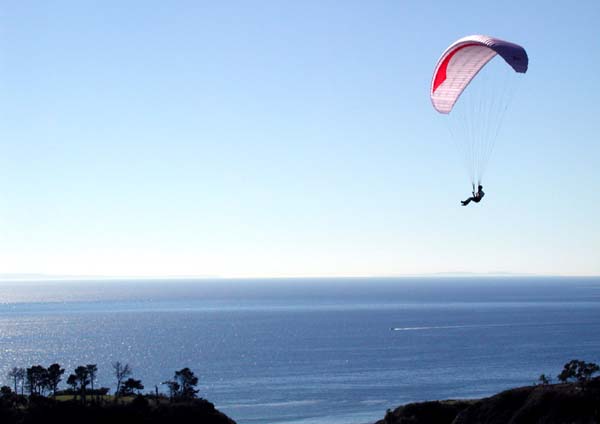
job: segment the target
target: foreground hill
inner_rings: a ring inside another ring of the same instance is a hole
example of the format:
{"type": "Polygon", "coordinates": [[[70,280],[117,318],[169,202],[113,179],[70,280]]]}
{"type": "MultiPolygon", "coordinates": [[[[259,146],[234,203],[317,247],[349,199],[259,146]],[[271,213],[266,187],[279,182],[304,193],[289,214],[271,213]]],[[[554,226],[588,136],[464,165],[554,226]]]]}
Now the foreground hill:
{"type": "Polygon", "coordinates": [[[156,405],[140,396],[128,404],[107,403],[82,405],[82,403],[73,401],[56,401],[46,398],[30,398],[28,403],[24,408],[11,404],[4,399],[0,406],[0,423],[5,424],[55,423],[70,424],[118,424],[122,423],[133,424],[175,424],[179,423],[192,424],[235,424],[235,422],[222,413],[215,409],[213,404],[203,399],[199,399],[178,403],[165,403],[156,405]]]}
{"type": "Polygon", "coordinates": [[[541,424],[587,424],[600,423],[600,379],[597,378],[583,385],[574,383],[565,384],[529,386],[505,391],[491,397],[475,400],[456,401],[450,400],[407,404],[389,412],[384,419],[375,424],[541,424]]]}

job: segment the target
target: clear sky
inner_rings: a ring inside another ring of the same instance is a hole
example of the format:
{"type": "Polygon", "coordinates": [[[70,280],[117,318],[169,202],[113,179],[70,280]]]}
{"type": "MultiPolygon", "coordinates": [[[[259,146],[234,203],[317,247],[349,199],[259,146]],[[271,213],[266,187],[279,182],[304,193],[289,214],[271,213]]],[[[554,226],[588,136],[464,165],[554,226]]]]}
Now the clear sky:
{"type": "Polygon", "coordinates": [[[0,12],[0,273],[83,274],[87,275],[338,276],[394,275],[462,271],[600,275],[600,107],[600,2],[588,1],[278,1],[3,1],[0,12]],[[477,32],[523,44],[530,56],[530,67],[513,102],[486,176],[486,198],[481,204],[462,208],[458,202],[470,192],[469,183],[442,116],[434,112],[428,96],[432,70],[441,52],[455,39],[477,32]]]}

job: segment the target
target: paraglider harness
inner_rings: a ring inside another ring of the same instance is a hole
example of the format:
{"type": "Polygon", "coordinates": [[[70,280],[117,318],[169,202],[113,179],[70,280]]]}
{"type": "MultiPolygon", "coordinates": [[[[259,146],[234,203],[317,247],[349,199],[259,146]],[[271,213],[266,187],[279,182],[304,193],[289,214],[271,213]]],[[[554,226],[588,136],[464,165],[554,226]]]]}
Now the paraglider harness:
{"type": "Polygon", "coordinates": [[[472,192],[473,196],[472,201],[476,202],[476,203],[480,202],[483,197],[484,197],[485,193],[483,192],[481,183],[478,183],[478,189],[476,193],[475,189],[475,185],[474,183],[472,184],[473,190],[472,192]]]}
{"type": "Polygon", "coordinates": [[[480,182],[478,185],[478,189],[476,193],[475,189],[475,185],[473,182],[473,190],[472,192],[473,196],[468,199],[464,201],[460,201],[463,206],[466,206],[472,201],[476,203],[479,203],[484,196],[485,194],[482,189],[482,186],[480,182]]]}

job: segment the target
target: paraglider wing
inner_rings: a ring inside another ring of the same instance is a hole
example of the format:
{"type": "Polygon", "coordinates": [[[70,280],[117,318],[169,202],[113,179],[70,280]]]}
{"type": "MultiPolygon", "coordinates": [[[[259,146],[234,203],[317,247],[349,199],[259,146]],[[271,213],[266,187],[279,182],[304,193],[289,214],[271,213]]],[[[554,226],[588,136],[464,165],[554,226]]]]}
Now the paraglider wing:
{"type": "Polygon", "coordinates": [[[459,39],[454,43],[443,53],[438,62],[432,79],[430,96],[434,108],[441,113],[448,114],[451,110],[463,91],[477,74],[494,56],[499,55],[517,72],[526,73],[528,65],[528,57],[524,48],[516,44],[483,35],[473,35],[459,39]]]}

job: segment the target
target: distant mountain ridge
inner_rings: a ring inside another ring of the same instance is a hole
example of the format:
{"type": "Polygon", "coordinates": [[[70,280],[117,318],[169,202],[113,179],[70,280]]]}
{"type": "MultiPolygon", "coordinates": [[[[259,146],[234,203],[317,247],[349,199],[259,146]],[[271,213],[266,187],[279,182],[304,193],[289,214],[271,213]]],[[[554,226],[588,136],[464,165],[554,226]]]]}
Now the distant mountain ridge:
{"type": "Polygon", "coordinates": [[[515,273],[506,271],[480,272],[454,271],[456,272],[442,272],[411,274],[354,276],[350,275],[340,276],[281,276],[243,277],[230,277],[218,275],[206,275],[202,274],[194,275],[182,275],[178,274],[168,275],[96,275],[28,273],[0,273],[0,282],[5,281],[61,281],[84,280],[164,280],[179,279],[183,280],[204,279],[258,280],[325,280],[329,279],[336,280],[342,279],[355,280],[360,280],[372,278],[383,279],[424,278],[485,277],[565,277],[561,275],[545,275],[529,273],[515,273]]]}
{"type": "Polygon", "coordinates": [[[150,280],[189,279],[220,279],[220,276],[208,275],[175,275],[153,276],[143,276],[145,275],[133,276],[105,275],[82,275],[30,273],[0,273],[0,282],[5,281],[60,281],[95,280],[99,281],[106,280],[150,280]]]}

